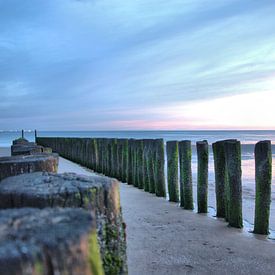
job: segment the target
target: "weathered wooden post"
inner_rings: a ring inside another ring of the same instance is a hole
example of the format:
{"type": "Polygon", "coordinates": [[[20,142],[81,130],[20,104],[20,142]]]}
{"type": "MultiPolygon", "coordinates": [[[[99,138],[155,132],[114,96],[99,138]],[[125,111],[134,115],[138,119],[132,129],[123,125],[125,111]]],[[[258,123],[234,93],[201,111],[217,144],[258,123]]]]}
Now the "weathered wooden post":
{"type": "Polygon", "coordinates": [[[35,143],[37,140],[37,130],[35,128],[35,143]]]}
{"type": "Polygon", "coordinates": [[[133,139],[129,139],[128,142],[128,171],[127,176],[128,180],[128,184],[132,185],[133,183],[133,139]]]}
{"type": "Polygon", "coordinates": [[[138,188],[143,189],[144,187],[144,168],[144,164],[143,153],[144,149],[143,144],[143,140],[138,140],[137,145],[137,161],[136,165],[137,171],[137,184],[138,188]]]}
{"type": "MultiPolygon", "coordinates": [[[[34,207],[40,208],[57,207],[78,207],[83,208],[90,212],[95,214],[98,237],[105,273],[106,274],[127,274],[125,227],[123,221],[120,204],[119,183],[117,180],[106,177],[94,176],[87,177],[72,173],[68,174],[57,174],[38,172],[8,178],[3,180],[0,185],[0,208],[11,208],[34,207]]],[[[69,274],[69,272],[57,273],[55,274],[69,274]]],[[[77,273],[70,274],[91,274],[91,273],[77,273]]],[[[68,228],[62,228],[67,232],[68,228]]],[[[85,242],[81,245],[85,247],[85,242]]]]}
{"type": "Polygon", "coordinates": [[[19,209],[9,209],[0,211],[1,242],[0,264],[0,274],[89,274],[104,275],[97,237],[94,214],[90,213],[84,209],[74,208],[49,208],[43,209],[25,208],[19,209]]]}
{"type": "Polygon", "coordinates": [[[150,172],[148,168],[149,162],[149,151],[150,141],[149,139],[145,139],[143,140],[144,146],[144,150],[143,154],[144,162],[144,172],[143,170],[144,176],[143,174],[144,182],[144,191],[149,192],[150,178],[150,172]]]}
{"type": "Polygon", "coordinates": [[[156,193],[156,177],[157,179],[156,173],[157,175],[156,166],[156,147],[157,143],[156,140],[152,140],[149,145],[148,158],[148,165],[147,169],[149,178],[149,192],[153,194],[156,193]]]}
{"type": "Polygon", "coordinates": [[[185,208],[186,209],[192,210],[194,209],[193,202],[193,197],[192,176],[192,171],[191,167],[192,157],[192,152],[191,141],[187,140],[184,140],[179,142],[179,151],[180,173],[180,206],[185,208]]]}
{"type": "Polygon", "coordinates": [[[119,169],[118,169],[120,164],[119,160],[118,151],[118,140],[114,138],[112,139],[110,139],[109,144],[110,151],[109,152],[109,167],[108,171],[110,176],[115,177],[120,180],[119,173],[119,169]]]}
{"type": "Polygon", "coordinates": [[[93,169],[94,171],[98,171],[99,163],[99,158],[98,154],[99,156],[98,149],[98,139],[94,138],[92,140],[93,156],[93,169]]]}
{"type": "Polygon", "coordinates": [[[166,197],[165,177],[164,171],[165,169],[165,157],[164,140],[162,139],[156,139],[155,144],[155,162],[154,166],[155,178],[155,190],[156,196],[161,197],[166,197]]]}
{"type": "Polygon", "coordinates": [[[198,167],[197,176],[197,195],[198,213],[207,213],[208,211],[208,153],[208,142],[206,140],[202,141],[196,142],[197,148],[198,167]]]}
{"type": "Polygon", "coordinates": [[[138,159],[137,156],[138,144],[138,140],[134,140],[133,147],[133,159],[132,157],[133,165],[133,185],[136,187],[138,187],[138,176],[137,163],[138,159]]]}
{"type": "Polygon", "coordinates": [[[22,128],[21,133],[22,140],[24,137],[24,130],[22,128]]]}
{"type": "Polygon", "coordinates": [[[117,174],[116,178],[120,180],[120,181],[127,182],[127,177],[128,171],[127,173],[128,167],[128,140],[126,139],[117,139],[117,155],[116,168],[117,174]]]}
{"type": "Polygon", "coordinates": [[[241,145],[239,141],[233,140],[229,140],[224,142],[225,155],[226,167],[228,183],[228,196],[229,198],[227,218],[230,226],[239,228],[243,228],[242,211],[242,184],[241,177],[242,173],[241,168],[241,145]]]}
{"type": "Polygon", "coordinates": [[[256,144],[255,149],[255,164],[256,186],[255,213],[254,224],[254,233],[259,234],[269,234],[269,217],[270,213],[271,193],[272,168],[272,160],[271,141],[261,141],[256,144]]]}
{"type": "Polygon", "coordinates": [[[167,180],[168,178],[168,184],[169,200],[173,202],[178,202],[179,200],[178,179],[178,142],[176,141],[167,141],[166,145],[167,155],[167,169],[168,175],[167,180]]]}
{"type": "Polygon", "coordinates": [[[216,204],[217,211],[216,216],[218,217],[225,218],[226,216],[226,207],[227,203],[226,188],[226,166],[225,161],[224,142],[226,141],[218,141],[212,144],[212,145],[214,160],[215,178],[215,182],[216,204]]]}
{"type": "Polygon", "coordinates": [[[128,180],[128,140],[126,139],[120,139],[122,153],[121,164],[121,179],[123,182],[127,182],[128,180]]]}

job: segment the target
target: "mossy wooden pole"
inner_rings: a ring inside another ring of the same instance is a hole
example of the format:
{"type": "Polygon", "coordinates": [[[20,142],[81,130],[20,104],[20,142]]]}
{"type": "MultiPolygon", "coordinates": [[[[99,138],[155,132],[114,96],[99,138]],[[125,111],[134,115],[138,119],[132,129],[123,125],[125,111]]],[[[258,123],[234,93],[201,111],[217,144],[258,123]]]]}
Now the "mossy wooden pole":
{"type": "Polygon", "coordinates": [[[178,142],[176,141],[168,141],[166,144],[167,155],[167,159],[168,185],[169,200],[173,202],[178,202],[179,200],[178,179],[178,142]]]}
{"type": "Polygon", "coordinates": [[[208,211],[208,153],[209,155],[208,148],[208,142],[204,140],[205,141],[200,141],[196,143],[197,147],[198,170],[197,173],[197,195],[198,213],[207,213],[208,211]]]}
{"type": "Polygon", "coordinates": [[[127,176],[128,180],[128,184],[132,185],[133,183],[133,164],[132,166],[133,162],[132,160],[133,158],[133,139],[129,139],[128,142],[128,171],[127,176]]]}
{"type": "Polygon", "coordinates": [[[120,177],[118,169],[120,165],[119,159],[120,161],[120,159],[118,155],[118,140],[116,139],[111,139],[110,144],[110,157],[109,161],[110,165],[110,176],[118,178],[120,181],[120,177]]]}
{"type": "Polygon", "coordinates": [[[144,160],[144,177],[144,191],[149,192],[150,179],[149,162],[149,151],[150,141],[149,139],[145,139],[144,141],[143,139],[144,146],[144,150],[143,154],[144,160]]]}
{"type": "Polygon", "coordinates": [[[121,145],[122,155],[122,159],[121,170],[122,168],[121,175],[121,180],[124,182],[128,182],[128,171],[129,163],[128,165],[129,158],[128,143],[128,139],[121,139],[122,147],[121,145]]]}
{"type": "Polygon", "coordinates": [[[272,169],[272,162],[271,141],[261,141],[256,144],[255,149],[255,164],[256,186],[255,214],[254,225],[254,233],[259,234],[269,234],[269,217],[270,213],[271,193],[272,169]]]}
{"type": "Polygon", "coordinates": [[[156,150],[157,144],[156,140],[152,140],[149,145],[148,156],[148,166],[147,170],[149,174],[149,192],[153,194],[156,193],[156,177],[157,179],[156,173],[157,175],[156,166],[156,150]]]}
{"type": "Polygon", "coordinates": [[[134,140],[133,153],[133,185],[136,187],[138,187],[138,171],[137,167],[138,168],[137,164],[138,160],[138,144],[139,140],[134,140]]]}
{"type": "Polygon", "coordinates": [[[192,159],[192,152],[191,141],[187,140],[184,140],[179,142],[179,152],[180,174],[180,206],[186,208],[184,209],[192,210],[194,209],[193,202],[193,196],[192,175],[191,163],[192,159]]]}
{"type": "Polygon", "coordinates": [[[104,162],[103,157],[104,152],[103,151],[103,138],[99,138],[98,141],[98,146],[99,144],[98,148],[99,152],[98,150],[99,156],[99,167],[98,171],[99,173],[103,173],[104,162]]]}
{"type": "Polygon", "coordinates": [[[143,153],[144,149],[143,144],[143,140],[138,140],[137,145],[137,161],[136,165],[137,177],[137,184],[138,188],[143,189],[144,187],[144,162],[143,153]]]}
{"type": "Polygon", "coordinates": [[[224,145],[227,176],[228,182],[228,194],[229,198],[228,209],[228,215],[227,219],[230,226],[238,228],[243,228],[242,211],[242,184],[241,177],[242,173],[241,168],[241,145],[239,141],[229,140],[231,141],[225,141],[224,145]]]}
{"type": "Polygon", "coordinates": [[[154,162],[155,170],[154,168],[155,174],[155,190],[156,196],[161,197],[166,197],[165,177],[164,171],[165,169],[165,157],[164,140],[162,139],[157,139],[155,142],[155,164],[154,162]]]}
{"type": "Polygon", "coordinates": [[[226,206],[227,202],[226,191],[226,171],[225,158],[224,145],[224,141],[219,141],[212,144],[213,153],[214,159],[215,181],[216,204],[217,211],[216,216],[218,217],[225,218],[226,216],[226,206]]]}

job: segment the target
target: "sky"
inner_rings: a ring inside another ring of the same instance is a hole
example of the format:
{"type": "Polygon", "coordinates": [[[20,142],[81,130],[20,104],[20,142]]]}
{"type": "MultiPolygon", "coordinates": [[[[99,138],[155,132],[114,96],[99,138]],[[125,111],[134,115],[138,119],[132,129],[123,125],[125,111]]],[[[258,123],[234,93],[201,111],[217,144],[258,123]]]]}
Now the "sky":
{"type": "Polygon", "coordinates": [[[269,0],[115,0],[0,0],[0,130],[20,129],[61,130],[155,130],[246,129],[275,129],[275,0],[269,0]]]}

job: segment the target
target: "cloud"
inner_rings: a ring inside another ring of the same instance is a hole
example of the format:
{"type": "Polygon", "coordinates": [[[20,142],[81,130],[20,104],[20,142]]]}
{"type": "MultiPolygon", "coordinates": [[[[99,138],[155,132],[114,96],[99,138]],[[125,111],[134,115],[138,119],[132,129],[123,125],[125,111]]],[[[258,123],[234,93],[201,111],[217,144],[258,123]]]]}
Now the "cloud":
{"type": "MultiPolygon", "coordinates": [[[[168,113],[157,112],[153,114],[150,110],[168,109],[173,113],[173,107],[179,102],[184,105],[195,104],[202,100],[210,101],[235,95],[257,93],[261,96],[275,88],[272,80],[275,70],[275,40],[274,33],[275,21],[274,17],[275,5],[274,1],[238,0],[174,0],[170,1],[156,0],[135,0],[131,1],[93,0],[78,1],[72,0],[27,1],[12,0],[0,2],[0,114],[0,129],[20,128],[23,122],[27,128],[37,127],[47,129],[99,129],[143,127],[150,128],[179,128],[181,123],[167,120],[168,113]]],[[[196,121],[205,120],[203,116],[187,123],[186,127],[199,126],[196,121]]]]}

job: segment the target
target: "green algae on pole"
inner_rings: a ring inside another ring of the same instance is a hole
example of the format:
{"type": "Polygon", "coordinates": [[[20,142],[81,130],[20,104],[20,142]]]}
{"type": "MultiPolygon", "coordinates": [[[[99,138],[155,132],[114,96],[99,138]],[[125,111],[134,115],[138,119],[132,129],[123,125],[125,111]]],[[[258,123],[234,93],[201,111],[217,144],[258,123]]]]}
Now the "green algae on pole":
{"type": "Polygon", "coordinates": [[[254,233],[259,234],[263,234],[267,235],[269,232],[269,217],[270,213],[271,193],[272,169],[272,162],[271,141],[259,141],[255,146],[255,164],[256,186],[255,213],[254,226],[254,233]]]}
{"type": "Polygon", "coordinates": [[[150,151],[150,147],[151,143],[152,140],[148,139],[144,139],[143,141],[144,147],[143,158],[144,156],[144,171],[143,169],[144,176],[143,174],[144,182],[144,191],[149,192],[150,180],[150,173],[154,173],[153,172],[149,167],[149,160],[150,154],[149,156],[150,151]]]}
{"type": "Polygon", "coordinates": [[[134,148],[133,150],[134,144],[134,139],[129,139],[128,144],[128,156],[129,154],[128,161],[128,184],[129,184],[133,185],[134,183],[134,170],[133,166],[134,152],[134,148]]]}
{"type": "Polygon", "coordinates": [[[98,237],[105,273],[106,274],[127,274],[126,247],[125,225],[123,221],[120,204],[119,183],[117,180],[106,177],[94,175],[88,177],[70,173],[58,174],[41,172],[37,172],[8,178],[2,181],[0,187],[0,208],[13,208],[34,207],[39,208],[54,207],[62,207],[83,208],[90,212],[95,214],[98,237]]]}
{"type": "Polygon", "coordinates": [[[178,179],[178,142],[176,141],[167,141],[166,145],[167,157],[167,169],[168,175],[167,180],[168,178],[168,184],[169,200],[173,202],[178,202],[179,200],[178,179]]]}
{"type": "Polygon", "coordinates": [[[225,218],[226,216],[226,206],[227,202],[226,191],[226,168],[225,161],[224,142],[226,141],[218,141],[212,144],[214,160],[215,180],[216,205],[217,211],[216,216],[219,217],[225,218]]]}
{"type": "Polygon", "coordinates": [[[122,173],[121,177],[123,182],[127,182],[128,180],[128,174],[129,160],[128,143],[128,139],[120,139],[120,141],[122,144],[121,151],[122,149],[122,163],[121,165],[122,169],[122,173]]]}
{"type": "Polygon", "coordinates": [[[208,143],[205,139],[204,141],[200,141],[196,143],[197,147],[198,168],[197,175],[197,195],[198,213],[207,213],[208,211],[208,160],[208,154],[209,156],[208,147],[208,143]]]}
{"type": "Polygon", "coordinates": [[[156,196],[161,197],[166,197],[165,177],[164,171],[165,169],[165,157],[164,140],[162,139],[156,139],[155,142],[155,153],[154,151],[155,157],[154,169],[155,177],[155,190],[156,196]]]}
{"type": "Polygon", "coordinates": [[[180,206],[183,207],[188,210],[194,210],[193,201],[192,178],[192,171],[191,166],[192,156],[192,152],[191,141],[187,140],[184,140],[179,142],[179,151],[180,173],[180,206]]]}
{"type": "Polygon", "coordinates": [[[137,187],[141,189],[145,188],[144,187],[144,177],[143,179],[144,174],[143,171],[144,167],[143,150],[144,152],[143,144],[143,140],[137,140],[137,151],[136,160],[137,158],[136,164],[137,182],[137,187]]]}
{"type": "Polygon", "coordinates": [[[239,141],[233,140],[229,140],[224,142],[225,155],[226,167],[228,183],[228,196],[229,200],[227,214],[227,219],[230,226],[238,228],[243,228],[242,211],[242,182],[241,177],[242,173],[241,166],[241,145],[239,141]]]}

